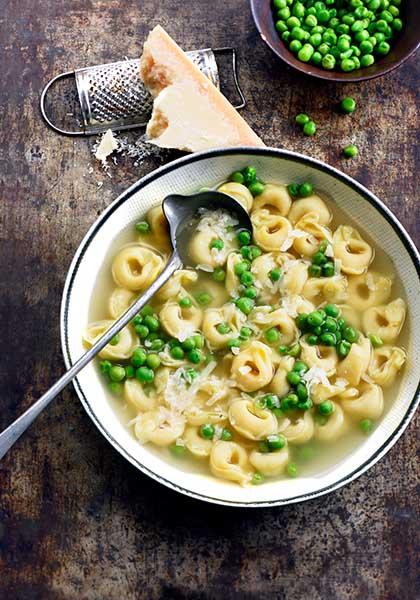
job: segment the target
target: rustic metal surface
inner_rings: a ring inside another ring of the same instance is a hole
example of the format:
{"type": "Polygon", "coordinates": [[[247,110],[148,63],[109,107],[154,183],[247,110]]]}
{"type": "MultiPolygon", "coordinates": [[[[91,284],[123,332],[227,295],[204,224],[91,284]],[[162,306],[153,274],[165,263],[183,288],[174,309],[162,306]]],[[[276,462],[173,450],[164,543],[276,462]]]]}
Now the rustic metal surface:
{"type": "MultiPolygon", "coordinates": [[[[202,0],[143,0],[1,0],[0,33],[0,333],[2,344],[0,359],[0,429],[32,402],[64,370],[59,343],[59,303],[65,276],[73,253],[91,223],[116,195],[158,163],[154,158],[135,168],[131,159],[123,159],[108,178],[91,158],[92,141],[61,138],[46,128],[38,113],[39,92],[51,75],[74,67],[136,56],[148,29],[159,22],[186,48],[233,45],[240,50],[240,68],[248,102],[244,115],[267,144],[305,152],[337,166],[368,186],[389,205],[418,242],[420,226],[416,197],[419,168],[418,141],[418,59],[414,58],[392,75],[360,85],[339,85],[310,80],[286,69],[258,39],[246,0],[216,0],[210,5],[202,0]],[[316,138],[304,138],[293,123],[293,116],[304,109],[320,124],[316,138]],[[334,112],[335,102],[348,93],[358,98],[359,110],[349,118],[334,112]],[[340,149],[350,141],[358,144],[361,156],[349,162],[341,158],[340,149]]],[[[124,461],[102,438],[83,411],[72,388],[67,390],[0,463],[0,600],[90,599],[175,599],[400,600],[419,598],[418,560],[418,415],[392,451],[365,475],[339,492],[301,505],[263,510],[228,509],[195,502],[157,485],[124,461]]]]}

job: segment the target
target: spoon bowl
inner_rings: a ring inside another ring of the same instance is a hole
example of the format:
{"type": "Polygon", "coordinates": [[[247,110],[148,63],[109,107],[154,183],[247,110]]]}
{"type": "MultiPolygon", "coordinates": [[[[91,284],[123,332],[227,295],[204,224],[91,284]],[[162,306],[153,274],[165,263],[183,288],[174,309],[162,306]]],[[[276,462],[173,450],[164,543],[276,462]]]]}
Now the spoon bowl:
{"type": "Polygon", "coordinates": [[[188,238],[195,230],[194,225],[198,222],[200,215],[200,210],[223,210],[228,212],[237,219],[238,223],[237,228],[242,229],[252,230],[251,221],[248,214],[242,205],[232,197],[223,193],[210,190],[187,196],[176,194],[167,196],[162,203],[163,212],[168,222],[170,230],[171,241],[174,251],[178,253],[182,261],[185,266],[193,266],[190,258],[188,254],[188,238]]]}

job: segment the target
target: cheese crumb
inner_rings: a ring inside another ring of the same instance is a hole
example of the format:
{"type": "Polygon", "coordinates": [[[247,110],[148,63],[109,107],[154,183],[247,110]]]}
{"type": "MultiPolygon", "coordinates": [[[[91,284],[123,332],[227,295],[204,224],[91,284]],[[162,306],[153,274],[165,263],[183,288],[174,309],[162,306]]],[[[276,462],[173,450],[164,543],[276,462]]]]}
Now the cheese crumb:
{"type": "Polygon", "coordinates": [[[119,145],[118,141],[114,136],[112,130],[108,129],[102,138],[99,145],[96,150],[95,154],[95,158],[105,164],[107,157],[111,155],[113,151],[118,149],[119,145]]]}

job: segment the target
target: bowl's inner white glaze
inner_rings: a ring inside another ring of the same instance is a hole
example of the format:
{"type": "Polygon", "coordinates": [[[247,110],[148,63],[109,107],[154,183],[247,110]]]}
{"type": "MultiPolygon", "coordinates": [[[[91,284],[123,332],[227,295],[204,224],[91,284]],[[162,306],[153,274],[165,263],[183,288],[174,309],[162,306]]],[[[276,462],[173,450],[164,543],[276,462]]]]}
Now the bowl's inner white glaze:
{"type": "Polygon", "coordinates": [[[308,159],[287,153],[269,151],[255,154],[251,151],[222,155],[212,153],[177,162],[152,175],[139,190],[124,194],[125,201],[117,200],[102,216],[81,245],[82,253],[71,268],[63,300],[62,328],[64,353],[67,362],[74,362],[83,352],[81,337],[82,330],[94,315],[88,313],[98,274],[109,262],[113,247],[127,236],[133,223],[152,206],[158,203],[169,193],[190,194],[203,186],[214,187],[232,172],[250,164],[255,165],[262,180],[282,183],[309,180],[327,201],[341,222],[350,221],[380,250],[380,261],[384,261],[384,251],[392,262],[403,289],[399,290],[407,300],[409,310],[403,342],[408,352],[408,361],[400,381],[398,395],[392,388],[395,397],[391,403],[388,394],[387,411],[376,431],[357,445],[347,443],[338,454],[334,462],[321,460],[295,480],[269,480],[264,485],[244,489],[234,484],[214,479],[202,469],[180,468],[179,464],[139,444],[126,426],[126,418],[116,418],[115,402],[110,402],[97,371],[92,363],[79,375],[76,388],[85,407],[103,433],[130,461],[161,481],[182,491],[210,501],[251,505],[275,502],[280,503],[321,493],[353,477],[381,455],[390,439],[396,438],[415,394],[417,385],[418,361],[414,341],[419,339],[415,329],[420,327],[419,308],[416,299],[420,291],[419,281],[415,266],[402,240],[390,223],[364,196],[364,192],[328,168],[308,159]]]}

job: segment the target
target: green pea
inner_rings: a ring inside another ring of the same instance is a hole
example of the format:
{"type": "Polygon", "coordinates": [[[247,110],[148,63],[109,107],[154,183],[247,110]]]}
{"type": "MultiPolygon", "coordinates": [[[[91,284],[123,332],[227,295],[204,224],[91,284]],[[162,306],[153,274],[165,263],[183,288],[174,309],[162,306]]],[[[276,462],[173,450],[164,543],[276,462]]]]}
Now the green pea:
{"type": "Polygon", "coordinates": [[[291,30],[296,27],[300,27],[301,23],[300,19],[294,16],[292,16],[288,18],[286,23],[287,23],[288,28],[291,30]]]}
{"type": "Polygon", "coordinates": [[[274,434],[267,437],[267,444],[270,451],[276,451],[280,450],[285,447],[286,443],[286,438],[281,434],[274,434]]]}
{"type": "Polygon", "coordinates": [[[292,52],[297,54],[300,50],[302,47],[302,45],[300,41],[296,39],[293,39],[290,44],[289,47],[291,51],[292,52]]]}
{"type": "Polygon", "coordinates": [[[334,276],[335,272],[335,270],[334,263],[330,261],[328,262],[322,266],[322,275],[325,277],[330,277],[334,276]]]}
{"type": "Polygon", "coordinates": [[[316,335],[311,334],[306,337],[306,340],[309,345],[317,345],[318,343],[318,336],[316,335]]]}
{"type": "Polygon", "coordinates": [[[340,312],[340,310],[336,305],[332,304],[326,304],[324,308],[326,315],[333,318],[337,318],[339,316],[340,312]]]}
{"type": "Polygon", "coordinates": [[[146,234],[149,233],[150,229],[150,226],[148,222],[146,221],[140,221],[142,222],[138,222],[135,227],[138,233],[142,234],[146,234]]]}
{"type": "MultiPolygon", "coordinates": [[[[297,184],[292,183],[287,186],[287,189],[290,196],[294,199],[298,197],[299,191],[299,185],[297,184]]],[[[305,122],[304,125],[309,122],[309,120],[305,122]]]]}
{"type": "Polygon", "coordinates": [[[115,382],[111,381],[109,384],[109,388],[112,393],[118,396],[120,396],[121,395],[123,391],[123,387],[121,383],[119,382],[115,382]]]}
{"type": "Polygon", "coordinates": [[[257,297],[258,293],[258,289],[252,286],[248,286],[244,291],[243,295],[248,298],[253,299],[254,299],[257,297]]]}
{"type": "Polygon", "coordinates": [[[302,183],[299,187],[299,196],[303,198],[305,198],[311,196],[313,192],[313,187],[311,183],[305,182],[306,183],[302,183]]]}
{"type": "Polygon", "coordinates": [[[242,297],[237,300],[236,305],[240,311],[247,315],[253,310],[254,306],[254,301],[251,299],[246,297],[242,297]]]}
{"type": "Polygon", "coordinates": [[[338,327],[336,320],[333,317],[327,316],[322,326],[323,331],[326,332],[330,332],[335,333],[338,327]]]}
{"type": "Polygon", "coordinates": [[[161,360],[158,354],[152,353],[147,356],[146,362],[147,366],[151,368],[152,369],[156,369],[160,366],[161,362],[161,360]]]}
{"type": "Polygon", "coordinates": [[[251,482],[251,484],[254,485],[259,485],[263,483],[264,481],[264,476],[262,473],[256,472],[252,475],[251,482]]]}
{"type": "MultiPolygon", "coordinates": [[[[283,20],[278,20],[277,22],[276,20],[275,26],[276,30],[280,33],[284,33],[284,32],[288,31],[288,27],[285,21],[283,20]]],[[[241,183],[243,182],[243,178],[242,174],[240,174],[242,178],[242,182],[238,182],[241,183]]]]}
{"type": "Polygon", "coordinates": [[[280,280],[282,276],[282,271],[278,268],[274,268],[276,269],[272,269],[269,273],[269,278],[274,282],[275,282],[280,280]]]}
{"type": "Polygon", "coordinates": [[[219,323],[216,328],[218,332],[222,335],[225,335],[231,331],[231,330],[230,326],[226,323],[219,323]]]}
{"type": "Polygon", "coordinates": [[[287,6],[287,0],[273,0],[273,4],[275,8],[279,9],[283,8],[287,6]]]}
{"type": "Polygon", "coordinates": [[[308,272],[311,277],[320,277],[322,272],[321,266],[315,265],[310,265],[308,268],[308,272]]]}
{"type": "Polygon", "coordinates": [[[232,433],[229,429],[225,428],[223,428],[221,435],[221,439],[224,441],[231,441],[233,437],[232,433]]]}
{"type": "Polygon", "coordinates": [[[320,266],[324,265],[327,261],[328,259],[326,258],[324,253],[320,251],[317,251],[312,257],[312,262],[314,265],[318,265],[320,266]]]}
{"type": "Polygon", "coordinates": [[[348,326],[344,328],[343,333],[343,338],[347,341],[351,343],[353,343],[357,341],[359,336],[357,332],[353,327],[348,326]]]}
{"type": "Polygon", "coordinates": [[[146,351],[142,348],[136,348],[133,353],[130,360],[131,360],[131,364],[136,368],[137,368],[143,365],[146,361],[147,355],[146,351]]]}
{"type": "Polygon", "coordinates": [[[110,345],[115,346],[119,343],[120,338],[119,334],[116,334],[109,342],[110,345]]]}
{"type": "Polygon", "coordinates": [[[322,55],[318,52],[314,52],[313,56],[312,54],[312,59],[311,59],[314,65],[318,66],[321,64],[322,60],[322,55]]]}
{"type": "Polygon", "coordinates": [[[307,43],[305,43],[298,53],[298,59],[302,61],[303,62],[309,62],[314,52],[314,48],[311,44],[307,43]]]}
{"type": "Polygon", "coordinates": [[[347,146],[343,149],[343,153],[346,158],[353,158],[357,156],[358,154],[358,147],[352,144],[347,146]]]}
{"type": "Polygon", "coordinates": [[[289,7],[285,6],[287,7],[281,8],[278,12],[278,16],[282,19],[286,20],[291,17],[291,12],[289,8],[289,7]]]}
{"type": "Polygon", "coordinates": [[[178,443],[175,442],[168,447],[170,451],[175,457],[180,458],[186,455],[187,449],[185,445],[178,443]]]}
{"type": "Polygon", "coordinates": [[[374,56],[371,54],[366,54],[361,57],[360,62],[362,67],[368,67],[374,64],[375,60],[374,56]]]}
{"type": "Polygon", "coordinates": [[[215,249],[219,251],[223,249],[224,245],[224,243],[222,239],[217,238],[217,239],[214,240],[210,242],[209,246],[210,250],[213,249],[215,249]]]}
{"type": "Polygon", "coordinates": [[[136,378],[142,383],[149,383],[153,381],[154,379],[154,374],[153,370],[145,366],[140,366],[136,371],[136,378]]]}
{"type": "Polygon", "coordinates": [[[207,424],[203,424],[200,428],[200,432],[201,436],[205,439],[212,440],[215,434],[215,429],[213,425],[208,423],[207,424]]]}
{"type": "Polygon", "coordinates": [[[273,394],[268,394],[265,398],[266,407],[271,410],[275,408],[279,408],[280,406],[280,401],[277,395],[273,394]]]}
{"type": "Polygon", "coordinates": [[[221,267],[216,267],[213,272],[212,275],[213,279],[218,282],[222,282],[225,280],[226,274],[223,268],[221,267]]]}
{"type": "Polygon", "coordinates": [[[297,477],[298,473],[298,469],[296,463],[292,462],[288,463],[286,470],[289,477],[293,478],[297,477]]]}
{"type": "Polygon", "coordinates": [[[334,403],[329,400],[325,400],[319,404],[317,408],[318,411],[320,415],[327,416],[327,417],[331,415],[334,411],[334,403]]]}
{"type": "Polygon", "coordinates": [[[259,181],[258,181],[251,183],[248,187],[249,190],[254,197],[260,195],[264,192],[265,186],[264,184],[259,181]]]}
{"type": "Polygon", "coordinates": [[[300,374],[303,373],[307,372],[309,368],[308,366],[305,362],[301,361],[296,361],[293,367],[293,371],[294,371],[300,374]]]}
{"type": "Polygon", "coordinates": [[[132,322],[134,326],[136,326],[142,324],[143,320],[143,317],[140,315],[136,315],[133,320],[132,322]]]}
{"type": "Polygon", "coordinates": [[[293,386],[295,386],[299,384],[300,380],[300,374],[293,371],[289,371],[287,375],[287,381],[293,386]]]}
{"type": "Polygon", "coordinates": [[[249,270],[250,266],[248,262],[243,261],[238,263],[234,266],[234,272],[237,276],[241,276],[244,273],[249,270]]]}
{"type": "Polygon", "coordinates": [[[150,316],[154,314],[154,311],[151,305],[149,304],[147,304],[141,309],[140,314],[143,317],[150,316]]]}
{"type": "Polygon", "coordinates": [[[350,43],[347,39],[343,38],[339,38],[337,42],[337,46],[340,52],[344,52],[350,49],[350,43]]]}
{"type": "Polygon", "coordinates": [[[337,349],[337,353],[340,358],[345,358],[348,354],[349,353],[351,348],[351,344],[346,341],[342,341],[338,344],[337,349]]]}
{"type": "Polygon", "coordinates": [[[240,340],[232,338],[233,339],[228,340],[227,344],[227,348],[231,350],[234,348],[239,348],[241,343],[240,340]]]}
{"type": "Polygon", "coordinates": [[[310,120],[309,116],[305,113],[300,113],[295,117],[295,121],[298,125],[302,126],[309,122],[310,120]]]}
{"type": "Polygon", "coordinates": [[[394,31],[399,32],[403,29],[403,23],[401,19],[400,18],[396,18],[391,25],[392,29],[394,29],[394,31]]]}
{"type": "Polygon", "coordinates": [[[208,305],[212,300],[213,299],[211,295],[212,294],[210,294],[206,292],[202,292],[196,295],[196,299],[199,305],[204,306],[208,305]]]}
{"type": "Polygon", "coordinates": [[[320,311],[314,311],[310,313],[309,314],[307,318],[307,322],[310,327],[316,327],[322,324],[323,320],[324,320],[323,315],[320,311]]]}
{"type": "Polygon", "coordinates": [[[190,350],[188,353],[188,360],[194,364],[199,364],[203,359],[203,355],[201,351],[197,348],[190,350]]]}
{"type": "Polygon", "coordinates": [[[355,65],[354,61],[350,58],[344,58],[341,62],[340,67],[341,65],[341,69],[345,72],[349,72],[355,69],[355,65]]]}
{"type": "Polygon", "coordinates": [[[310,27],[314,27],[317,26],[318,22],[318,21],[315,15],[309,14],[308,14],[305,19],[304,23],[310,27]]]}
{"type": "Polygon", "coordinates": [[[274,327],[265,331],[264,335],[265,339],[268,343],[273,344],[278,342],[280,337],[279,331],[274,327]]]}
{"type": "Polygon", "coordinates": [[[308,393],[307,388],[305,383],[299,382],[296,387],[296,393],[299,399],[299,401],[305,401],[308,397],[308,393]]]}
{"type": "Polygon", "coordinates": [[[158,319],[157,318],[150,315],[146,315],[144,319],[144,325],[148,328],[150,332],[156,332],[160,328],[160,324],[158,319]]]}
{"type": "Polygon", "coordinates": [[[135,370],[133,366],[129,365],[128,365],[124,368],[125,370],[125,377],[128,379],[130,379],[134,377],[135,375],[135,370]]]}
{"type": "Polygon", "coordinates": [[[174,360],[182,360],[184,357],[184,351],[181,346],[177,345],[170,349],[170,352],[169,352],[171,356],[174,360]]]}
{"type": "Polygon", "coordinates": [[[189,308],[192,306],[192,302],[190,298],[188,297],[184,297],[179,300],[179,306],[182,308],[189,308]]]}
{"type": "Polygon", "coordinates": [[[371,334],[369,337],[371,343],[374,348],[379,348],[383,345],[383,341],[381,337],[378,335],[371,334]]]}
{"type": "Polygon", "coordinates": [[[242,174],[244,178],[244,184],[249,185],[255,181],[256,181],[257,176],[257,172],[255,167],[251,166],[247,166],[242,170],[242,174]]]}
{"type": "Polygon", "coordinates": [[[341,102],[340,106],[343,112],[349,114],[355,111],[356,109],[356,101],[351,97],[345,97],[341,102]]]}
{"type": "Polygon", "coordinates": [[[301,352],[301,347],[299,344],[295,344],[290,348],[288,349],[287,354],[290,356],[295,358],[299,356],[301,352]]]}
{"type": "Polygon", "coordinates": [[[242,326],[240,330],[240,337],[244,339],[246,339],[250,337],[252,335],[253,331],[252,329],[246,326],[242,326]]]}
{"type": "Polygon", "coordinates": [[[112,366],[112,364],[110,361],[106,360],[102,361],[100,361],[99,365],[101,373],[105,374],[109,374],[109,372],[112,366]]]}
{"type": "Polygon", "coordinates": [[[369,434],[373,429],[373,422],[369,419],[362,419],[359,424],[361,431],[365,434],[369,434]]]}
{"type": "Polygon", "coordinates": [[[317,129],[316,125],[314,121],[310,120],[309,122],[304,125],[303,130],[304,135],[308,136],[312,136],[315,135],[317,129]]]}
{"type": "Polygon", "coordinates": [[[244,182],[244,177],[242,173],[238,171],[236,171],[231,174],[229,178],[232,182],[243,184],[244,182]]]}
{"type": "Polygon", "coordinates": [[[383,56],[389,53],[390,51],[390,45],[388,42],[384,41],[385,42],[380,42],[375,49],[375,51],[379,54],[383,56]]]}
{"type": "Polygon", "coordinates": [[[108,374],[112,382],[120,382],[124,380],[126,375],[124,367],[117,365],[110,367],[108,374]]]}
{"type": "Polygon", "coordinates": [[[248,245],[251,241],[251,234],[250,232],[246,230],[241,230],[243,231],[238,232],[237,237],[238,242],[241,247],[244,246],[248,245]]]}
{"type": "Polygon", "coordinates": [[[337,37],[335,33],[336,32],[328,31],[328,30],[323,34],[322,38],[323,42],[329,44],[330,46],[334,46],[337,42],[337,37]]]}

